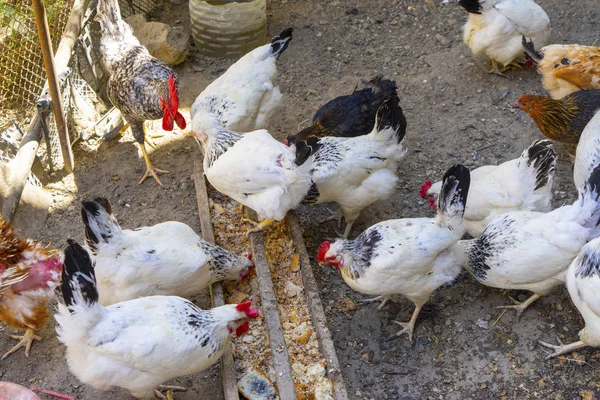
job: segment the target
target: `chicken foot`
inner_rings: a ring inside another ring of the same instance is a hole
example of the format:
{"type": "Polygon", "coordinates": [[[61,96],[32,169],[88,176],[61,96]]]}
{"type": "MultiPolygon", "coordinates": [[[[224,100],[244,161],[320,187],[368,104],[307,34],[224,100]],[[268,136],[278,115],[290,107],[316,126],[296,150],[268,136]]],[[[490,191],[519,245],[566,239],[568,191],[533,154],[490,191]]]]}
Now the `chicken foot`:
{"type": "Polygon", "coordinates": [[[360,303],[369,303],[377,301],[381,301],[381,303],[378,307],[378,310],[381,310],[385,305],[388,301],[392,301],[392,296],[388,295],[383,295],[368,299],[359,300],[360,303]]]}
{"type": "Polygon", "coordinates": [[[500,69],[498,64],[495,60],[491,59],[491,61],[492,69],[488,71],[488,73],[493,74],[506,78],[507,79],[511,79],[507,75],[502,72],[505,71],[509,68],[503,68],[502,70],[500,69]]]}
{"type": "Polygon", "coordinates": [[[187,391],[186,387],[180,386],[164,385],[160,385],[156,388],[155,392],[155,396],[162,400],[173,400],[173,391],[187,391]],[[166,395],[165,395],[161,392],[166,391],[166,395]]]}
{"type": "Polygon", "coordinates": [[[139,145],[145,162],[146,167],[146,171],[141,179],[138,184],[142,184],[150,175],[154,178],[159,185],[162,186],[162,183],[158,177],[157,173],[167,173],[170,171],[158,169],[154,167],[151,162],[148,155],[144,144],[143,143],[139,145]]]}
{"type": "Polygon", "coordinates": [[[555,357],[572,352],[572,351],[588,346],[581,341],[582,340],[572,343],[568,344],[564,344],[558,336],[557,338],[559,345],[555,345],[551,344],[541,341],[538,342],[544,346],[550,348],[555,352],[545,357],[545,361],[555,357]]]}
{"type": "Polygon", "coordinates": [[[243,221],[251,224],[255,226],[254,228],[250,229],[246,232],[246,236],[247,236],[252,233],[259,232],[261,232],[266,227],[270,225],[274,222],[275,222],[275,219],[266,219],[260,222],[255,221],[249,218],[242,218],[243,221]]]}
{"type": "Polygon", "coordinates": [[[539,294],[534,293],[533,295],[529,297],[526,301],[520,302],[513,298],[509,296],[511,300],[515,305],[501,306],[495,307],[501,309],[512,309],[516,310],[517,314],[517,322],[518,322],[522,314],[533,302],[541,297],[539,294]]]}
{"type": "Polygon", "coordinates": [[[6,359],[10,355],[14,353],[22,347],[25,347],[25,353],[26,357],[29,357],[32,344],[34,340],[40,341],[42,337],[36,336],[33,329],[28,328],[25,333],[25,334],[21,336],[17,335],[11,335],[10,337],[14,339],[20,340],[20,342],[7,352],[3,355],[2,360],[6,359]]]}
{"type": "Polygon", "coordinates": [[[392,321],[404,328],[393,336],[400,336],[404,334],[408,334],[410,343],[414,342],[413,341],[413,335],[414,327],[422,306],[416,305],[412,316],[408,323],[403,322],[395,321],[392,321]]]}
{"type": "Polygon", "coordinates": [[[325,209],[330,212],[330,216],[320,220],[319,223],[324,223],[337,220],[337,225],[340,230],[341,228],[341,224],[343,216],[343,214],[339,208],[335,213],[328,208],[325,209]]]}

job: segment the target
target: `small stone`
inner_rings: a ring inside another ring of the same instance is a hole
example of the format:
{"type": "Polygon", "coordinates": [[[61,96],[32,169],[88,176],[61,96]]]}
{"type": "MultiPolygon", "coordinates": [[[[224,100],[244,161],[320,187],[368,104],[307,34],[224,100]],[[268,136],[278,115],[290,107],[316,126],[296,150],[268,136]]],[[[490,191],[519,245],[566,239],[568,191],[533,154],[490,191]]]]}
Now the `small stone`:
{"type": "Polygon", "coordinates": [[[113,177],[112,175],[112,180],[115,181],[119,181],[120,179],[119,175],[114,175],[113,177]]]}
{"type": "Polygon", "coordinates": [[[289,280],[286,284],[285,289],[285,293],[288,298],[296,297],[297,296],[301,293],[303,289],[290,281],[289,280]]]}
{"type": "Polygon", "coordinates": [[[358,15],[359,13],[359,9],[355,7],[350,7],[352,8],[347,9],[345,13],[348,15],[358,15]]]}
{"type": "Polygon", "coordinates": [[[121,199],[118,200],[118,205],[121,206],[125,206],[126,202],[125,200],[121,198],[121,199]]]}

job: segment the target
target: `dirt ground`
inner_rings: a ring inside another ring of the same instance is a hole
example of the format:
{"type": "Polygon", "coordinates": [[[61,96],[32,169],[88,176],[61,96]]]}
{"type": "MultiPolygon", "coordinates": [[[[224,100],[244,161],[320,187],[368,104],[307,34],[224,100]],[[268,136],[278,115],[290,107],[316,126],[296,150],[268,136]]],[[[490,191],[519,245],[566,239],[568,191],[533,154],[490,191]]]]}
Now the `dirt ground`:
{"type": "MultiPolygon", "coordinates": [[[[455,1],[443,5],[441,0],[367,0],[269,0],[269,37],[292,25],[295,29],[293,41],[278,62],[280,88],[284,95],[283,109],[271,132],[280,139],[306,125],[317,107],[335,96],[350,93],[361,80],[381,74],[396,81],[409,128],[405,142],[408,152],[399,170],[400,184],[392,197],[365,210],[356,224],[351,236],[384,219],[432,215],[418,195],[419,186],[427,179],[438,180],[450,165],[460,162],[471,168],[516,158],[533,140],[542,136],[528,116],[509,107],[523,93],[543,94],[539,75],[532,69],[507,72],[511,80],[487,74],[462,42],[462,26],[468,15],[455,1]]],[[[502,313],[494,308],[509,301],[499,290],[483,287],[464,274],[452,285],[436,292],[417,322],[414,346],[405,338],[389,339],[399,328],[392,320],[408,321],[414,305],[402,297],[379,312],[376,304],[360,305],[355,309],[345,309],[343,299],[361,300],[365,297],[349,289],[335,269],[314,265],[350,399],[466,399],[511,398],[592,399],[600,396],[600,352],[585,348],[567,360],[544,361],[546,352],[537,343],[538,339],[553,342],[559,333],[568,342],[576,340],[583,322],[563,287],[535,303],[517,323],[513,312],[502,313]]],[[[111,199],[122,227],[133,228],[169,220],[183,221],[200,231],[192,177],[193,161],[201,156],[195,143],[179,131],[157,140],[159,147],[150,154],[156,166],[172,172],[162,177],[162,189],[151,179],[138,186],[144,166],[130,133],[109,143],[84,143],[74,148],[77,164],[74,176],[53,175],[44,182],[54,197],[51,212],[38,238],[62,247],[67,238],[84,239],[79,212],[80,200],[101,195],[111,199]]],[[[67,371],[63,347],[56,338],[54,320],[39,332],[44,341],[35,343],[29,360],[21,351],[0,363],[0,379],[72,394],[78,399],[128,399],[130,394],[118,388],[106,394],[81,383],[67,371]]],[[[553,43],[594,44],[600,37],[598,0],[539,0],[551,18],[553,43]]],[[[176,68],[181,80],[181,104],[186,111],[200,91],[230,65],[233,60],[207,59],[193,50],[186,62],[176,68]]],[[[222,399],[218,365],[197,375],[172,381],[189,387],[189,392],[175,395],[177,399],[222,399]]],[[[321,226],[316,221],[327,213],[323,205],[299,210],[309,249],[314,255],[319,242],[336,237],[334,224],[321,226]]],[[[575,200],[568,148],[558,146],[561,154],[554,189],[556,206],[575,200]]],[[[166,2],[153,18],[175,25],[188,25],[187,1],[179,6],[166,2]]],[[[13,343],[5,327],[0,352],[6,351],[13,343]]],[[[200,306],[208,307],[207,294],[197,297],[200,306]]],[[[521,300],[529,294],[512,292],[521,300]]],[[[160,132],[160,122],[154,122],[155,131],[160,132]]]]}

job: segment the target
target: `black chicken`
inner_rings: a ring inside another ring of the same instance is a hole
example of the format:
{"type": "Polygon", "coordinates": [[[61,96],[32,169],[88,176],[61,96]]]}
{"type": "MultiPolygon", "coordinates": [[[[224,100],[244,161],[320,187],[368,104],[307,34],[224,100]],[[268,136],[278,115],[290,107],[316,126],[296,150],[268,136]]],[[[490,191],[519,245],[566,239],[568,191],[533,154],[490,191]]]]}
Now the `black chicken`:
{"type": "Polygon", "coordinates": [[[284,143],[288,145],[294,144],[301,140],[305,140],[310,136],[324,137],[328,136],[345,137],[355,137],[365,135],[371,132],[375,123],[377,111],[384,101],[393,96],[397,96],[396,82],[377,76],[368,82],[363,81],[365,88],[359,90],[355,90],[352,94],[338,97],[323,105],[313,116],[313,124],[297,133],[288,136],[284,143]]]}

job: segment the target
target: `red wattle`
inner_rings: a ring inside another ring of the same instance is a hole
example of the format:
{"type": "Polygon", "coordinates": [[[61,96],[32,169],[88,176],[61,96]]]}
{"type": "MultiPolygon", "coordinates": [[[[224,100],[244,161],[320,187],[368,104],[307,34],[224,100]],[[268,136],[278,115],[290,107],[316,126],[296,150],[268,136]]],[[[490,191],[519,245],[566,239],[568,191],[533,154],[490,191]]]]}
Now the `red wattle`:
{"type": "Polygon", "coordinates": [[[186,128],[186,121],[185,119],[181,113],[177,111],[175,115],[175,121],[178,127],[183,130],[184,129],[186,128]]]}
{"type": "Polygon", "coordinates": [[[236,336],[239,336],[245,333],[249,330],[249,324],[250,323],[246,322],[240,326],[236,329],[236,336]]]}
{"type": "Polygon", "coordinates": [[[165,114],[163,117],[162,122],[162,126],[163,130],[168,131],[172,131],[174,127],[173,117],[172,119],[171,115],[165,114]]]}

